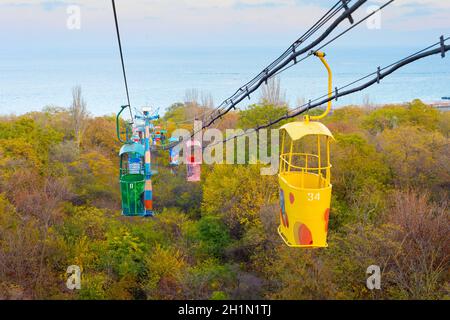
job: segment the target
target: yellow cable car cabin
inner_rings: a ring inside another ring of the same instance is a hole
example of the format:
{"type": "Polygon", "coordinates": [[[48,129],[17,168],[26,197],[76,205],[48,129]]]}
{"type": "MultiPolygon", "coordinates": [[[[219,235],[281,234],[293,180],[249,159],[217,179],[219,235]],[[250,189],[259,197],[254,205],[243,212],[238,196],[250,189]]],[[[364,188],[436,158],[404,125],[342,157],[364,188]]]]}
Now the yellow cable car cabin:
{"type": "MultiPolygon", "coordinates": [[[[290,247],[311,248],[320,248],[327,247],[327,237],[332,188],[331,181],[330,143],[335,139],[329,129],[322,123],[310,120],[319,120],[325,117],[331,110],[331,98],[323,115],[317,116],[305,116],[304,122],[295,122],[284,125],[281,129],[282,141],[280,159],[279,177],[280,195],[280,224],[278,231],[285,243],[290,247]]],[[[329,97],[332,97],[332,73],[325,59],[325,54],[316,51],[315,55],[320,59],[327,69],[328,73],[328,85],[329,97]]]]}
{"type": "Polygon", "coordinates": [[[286,244],[293,247],[327,247],[327,241],[328,223],[331,199],[332,186],[330,182],[331,174],[330,151],[330,143],[334,138],[326,126],[318,122],[293,122],[282,127],[282,151],[280,159],[280,168],[279,177],[281,210],[280,215],[281,224],[278,230],[286,244]]]}

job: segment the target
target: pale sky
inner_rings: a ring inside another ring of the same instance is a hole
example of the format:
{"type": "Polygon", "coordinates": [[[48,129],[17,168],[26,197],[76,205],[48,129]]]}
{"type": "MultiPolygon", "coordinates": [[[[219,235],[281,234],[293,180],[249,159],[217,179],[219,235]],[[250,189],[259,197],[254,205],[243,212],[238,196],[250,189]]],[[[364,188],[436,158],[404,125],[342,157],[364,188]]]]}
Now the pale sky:
{"type": "MultiPolygon", "coordinates": [[[[246,45],[251,46],[282,45],[286,47],[319,18],[336,0],[139,0],[116,0],[124,44],[129,47],[182,45],[199,46],[221,45],[230,46],[246,45]]],[[[111,0],[0,0],[0,39],[2,46],[10,49],[19,48],[46,50],[61,47],[91,46],[110,47],[115,39],[111,0]],[[81,30],[69,30],[66,25],[69,16],[67,9],[69,5],[79,5],[81,9],[81,30]]],[[[383,11],[380,30],[368,30],[364,24],[336,44],[344,46],[362,46],[419,45],[435,42],[437,35],[443,34],[450,35],[450,0],[397,0],[383,11]]],[[[371,0],[369,6],[387,2],[387,0],[371,0]]],[[[357,17],[366,13],[367,5],[359,13],[357,17]]]]}
{"type": "MultiPolygon", "coordinates": [[[[182,101],[186,89],[195,88],[212,94],[217,104],[257,74],[284,51],[338,1],[331,0],[116,0],[132,101],[135,106],[152,104],[164,108],[177,101],[182,101]]],[[[106,114],[115,110],[112,106],[124,104],[125,93],[119,59],[111,0],[0,0],[0,113],[23,112],[39,109],[48,104],[65,105],[70,101],[71,87],[81,85],[90,109],[98,114],[106,114]],[[72,12],[68,9],[74,6],[80,11],[81,30],[71,30],[66,26],[72,12]]],[[[450,0],[396,0],[393,4],[384,9],[381,16],[381,29],[369,29],[364,22],[326,49],[337,74],[336,81],[341,85],[357,76],[374,71],[376,65],[385,65],[438,41],[441,35],[450,37],[450,0]]],[[[372,91],[371,96],[379,102],[398,102],[420,97],[431,100],[442,95],[448,95],[446,74],[434,74],[431,81],[426,80],[432,72],[448,70],[448,61],[436,58],[417,63],[418,73],[415,78],[392,78],[392,86],[379,86],[379,91],[372,91]]],[[[282,81],[292,103],[299,97],[309,97],[322,92],[319,85],[301,73],[308,68],[314,68],[314,64],[304,64],[301,68],[293,68],[282,74],[282,81]]],[[[370,0],[354,14],[355,21],[366,15],[368,7],[385,4],[389,0],[370,0]]],[[[350,26],[345,20],[335,34],[350,26]]],[[[361,97],[354,101],[347,99],[342,103],[360,103],[361,97]]]]}

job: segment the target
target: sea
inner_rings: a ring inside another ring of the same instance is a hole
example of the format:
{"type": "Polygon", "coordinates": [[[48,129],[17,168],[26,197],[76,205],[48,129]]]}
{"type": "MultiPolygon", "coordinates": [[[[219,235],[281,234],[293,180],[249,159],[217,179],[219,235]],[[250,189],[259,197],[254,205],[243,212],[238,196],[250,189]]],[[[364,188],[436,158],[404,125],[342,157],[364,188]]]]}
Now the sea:
{"type": "MultiPolygon", "coordinates": [[[[72,87],[80,86],[89,111],[94,116],[109,115],[117,112],[121,106],[127,103],[120,58],[117,48],[94,49],[87,47],[28,51],[0,51],[0,115],[17,115],[40,110],[47,106],[69,107],[71,103],[72,87]]],[[[131,103],[134,108],[149,106],[163,114],[172,104],[185,101],[187,92],[194,90],[201,96],[212,98],[216,106],[229,97],[240,87],[253,78],[287,49],[281,46],[265,47],[256,46],[234,47],[185,47],[139,47],[125,48],[124,53],[131,103]]],[[[350,105],[400,103],[418,99],[428,102],[434,102],[450,96],[450,54],[445,58],[435,55],[409,65],[370,88],[333,102],[335,108],[350,105]]],[[[423,48],[416,47],[382,47],[361,48],[355,45],[354,47],[338,47],[327,50],[327,58],[333,71],[333,87],[341,87],[377,70],[378,66],[385,67],[423,48]]],[[[318,58],[310,57],[279,75],[282,92],[290,107],[295,107],[304,101],[313,100],[327,93],[327,73],[318,58]]],[[[260,100],[261,93],[256,91],[250,100],[245,100],[238,106],[242,109],[260,100]]]]}

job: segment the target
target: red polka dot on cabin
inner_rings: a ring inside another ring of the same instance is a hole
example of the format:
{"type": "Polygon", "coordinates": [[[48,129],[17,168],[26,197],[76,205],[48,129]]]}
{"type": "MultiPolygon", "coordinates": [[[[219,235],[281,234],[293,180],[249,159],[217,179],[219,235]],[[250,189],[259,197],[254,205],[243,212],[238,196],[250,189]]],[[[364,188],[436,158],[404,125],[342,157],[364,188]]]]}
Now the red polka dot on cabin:
{"type": "Polygon", "coordinates": [[[299,233],[299,239],[300,245],[312,245],[313,243],[312,235],[310,230],[309,229],[306,225],[302,224],[299,229],[298,231],[299,233]]]}
{"type": "Polygon", "coordinates": [[[289,197],[290,203],[293,204],[295,200],[295,198],[292,192],[291,194],[290,192],[289,197]]]}
{"type": "Polygon", "coordinates": [[[325,211],[324,215],[325,225],[325,232],[328,232],[329,216],[330,209],[328,207],[325,211]]]}

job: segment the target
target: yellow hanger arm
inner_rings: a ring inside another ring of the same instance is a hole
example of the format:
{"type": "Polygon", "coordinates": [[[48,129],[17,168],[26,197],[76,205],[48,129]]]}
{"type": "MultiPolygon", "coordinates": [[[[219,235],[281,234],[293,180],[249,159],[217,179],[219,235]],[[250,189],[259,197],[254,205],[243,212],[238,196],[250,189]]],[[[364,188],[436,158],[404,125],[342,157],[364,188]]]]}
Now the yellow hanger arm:
{"type": "MultiPolygon", "coordinates": [[[[328,97],[331,98],[333,93],[333,78],[331,69],[325,58],[325,53],[321,52],[315,52],[314,55],[318,57],[324,65],[326,67],[328,74],[328,97]]],[[[331,110],[332,104],[331,99],[328,103],[326,111],[322,114],[318,116],[313,116],[309,117],[309,119],[314,120],[320,120],[327,116],[328,114],[331,110]]]]}

